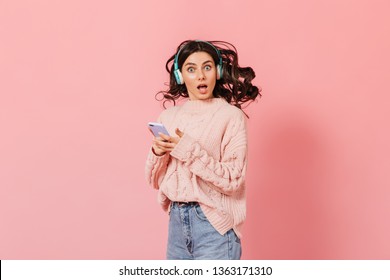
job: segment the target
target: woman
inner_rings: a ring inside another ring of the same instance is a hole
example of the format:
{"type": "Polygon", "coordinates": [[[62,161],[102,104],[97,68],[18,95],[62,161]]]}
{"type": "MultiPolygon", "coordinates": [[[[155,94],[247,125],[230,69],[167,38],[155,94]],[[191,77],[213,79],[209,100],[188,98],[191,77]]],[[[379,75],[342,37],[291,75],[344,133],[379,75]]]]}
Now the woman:
{"type": "Polygon", "coordinates": [[[154,138],[146,163],[146,178],[153,187],[159,190],[158,197],[163,209],[170,214],[167,254],[167,259],[241,259],[241,227],[246,217],[245,178],[247,163],[247,142],[246,117],[241,108],[242,103],[254,100],[260,95],[259,89],[250,82],[256,75],[251,67],[239,68],[237,52],[233,45],[220,41],[187,40],[179,45],[175,54],[166,62],[166,68],[170,75],[169,90],[161,92],[166,101],[173,101],[174,106],[163,111],[158,119],[167,129],[170,135],[161,134],[154,138]],[[176,100],[181,97],[187,99],[183,105],[176,105],[176,100]]]}

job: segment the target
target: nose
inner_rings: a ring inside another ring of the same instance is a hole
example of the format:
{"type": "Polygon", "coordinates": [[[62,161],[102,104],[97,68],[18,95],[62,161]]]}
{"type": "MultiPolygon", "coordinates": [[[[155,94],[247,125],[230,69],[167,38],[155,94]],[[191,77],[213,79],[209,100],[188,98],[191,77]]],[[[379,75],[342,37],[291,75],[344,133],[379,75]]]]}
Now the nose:
{"type": "Polygon", "coordinates": [[[198,73],[198,79],[200,80],[204,80],[205,76],[203,71],[201,68],[198,73]]]}

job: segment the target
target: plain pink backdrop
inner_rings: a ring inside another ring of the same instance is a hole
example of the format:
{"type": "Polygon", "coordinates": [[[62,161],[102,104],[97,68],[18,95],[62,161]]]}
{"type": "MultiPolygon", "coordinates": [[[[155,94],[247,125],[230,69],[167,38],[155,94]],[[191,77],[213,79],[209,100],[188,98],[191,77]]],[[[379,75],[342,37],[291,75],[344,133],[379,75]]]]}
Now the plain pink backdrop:
{"type": "Polygon", "coordinates": [[[239,52],[241,65],[254,67],[257,76],[254,82],[263,88],[263,98],[246,109],[249,116],[249,167],[247,180],[248,216],[243,233],[243,259],[390,259],[390,133],[389,128],[390,82],[390,39],[389,1],[330,0],[326,1],[294,0],[259,1],[236,0],[102,1],[1,0],[0,8],[0,259],[165,259],[168,217],[157,204],[157,194],[144,180],[144,164],[152,138],[146,127],[147,122],[155,120],[163,108],[154,98],[168,80],[165,63],[180,42],[187,39],[225,40],[234,44],[239,52]]]}

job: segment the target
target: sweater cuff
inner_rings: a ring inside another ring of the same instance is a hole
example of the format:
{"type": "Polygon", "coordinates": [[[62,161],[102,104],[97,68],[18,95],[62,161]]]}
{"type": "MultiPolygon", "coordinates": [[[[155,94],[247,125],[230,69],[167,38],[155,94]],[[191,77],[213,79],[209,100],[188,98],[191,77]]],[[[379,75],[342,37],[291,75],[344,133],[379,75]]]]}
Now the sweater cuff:
{"type": "Polygon", "coordinates": [[[170,155],[175,158],[181,161],[185,161],[189,159],[190,158],[193,147],[195,140],[190,136],[186,133],[181,137],[181,138],[177,145],[175,147],[171,152],[170,155]]]}
{"type": "Polygon", "coordinates": [[[168,153],[164,153],[166,154],[160,156],[155,154],[153,149],[151,146],[150,151],[148,156],[148,160],[154,164],[155,164],[162,161],[169,156],[168,153]]]}

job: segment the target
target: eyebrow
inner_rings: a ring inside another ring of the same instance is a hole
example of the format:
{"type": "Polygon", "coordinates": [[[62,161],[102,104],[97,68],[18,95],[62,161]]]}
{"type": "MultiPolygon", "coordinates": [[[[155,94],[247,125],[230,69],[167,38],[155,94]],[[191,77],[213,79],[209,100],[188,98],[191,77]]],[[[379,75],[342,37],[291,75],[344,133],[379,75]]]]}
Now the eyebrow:
{"type": "MultiPolygon", "coordinates": [[[[184,66],[191,65],[195,65],[196,67],[196,64],[191,62],[187,62],[184,66]]],[[[212,60],[208,60],[204,62],[201,64],[203,65],[207,63],[214,62],[212,60]]]]}

